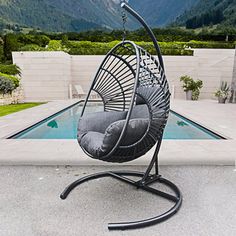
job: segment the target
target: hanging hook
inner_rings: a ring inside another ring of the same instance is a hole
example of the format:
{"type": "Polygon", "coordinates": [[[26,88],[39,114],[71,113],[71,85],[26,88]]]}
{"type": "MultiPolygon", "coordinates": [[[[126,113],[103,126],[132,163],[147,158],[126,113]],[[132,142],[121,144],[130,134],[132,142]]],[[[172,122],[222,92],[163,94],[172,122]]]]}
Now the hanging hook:
{"type": "Polygon", "coordinates": [[[122,13],[123,27],[123,34],[122,38],[123,42],[125,41],[127,32],[126,31],[126,27],[125,27],[127,20],[127,14],[126,16],[125,12],[122,13]]]}

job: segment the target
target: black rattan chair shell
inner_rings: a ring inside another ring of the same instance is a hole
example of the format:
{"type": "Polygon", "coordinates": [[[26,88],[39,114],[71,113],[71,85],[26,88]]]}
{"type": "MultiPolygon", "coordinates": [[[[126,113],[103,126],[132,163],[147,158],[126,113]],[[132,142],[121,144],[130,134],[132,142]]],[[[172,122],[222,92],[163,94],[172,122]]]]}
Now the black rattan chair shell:
{"type": "MultiPolygon", "coordinates": [[[[169,112],[169,102],[170,94],[167,80],[164,71],[161,66],[157,57],[154,57],[142,48],[129,41],[124,41],[115,46],[106,56],[98,70],[95,77],[89,92],[94,91],[101,97],[104,107],[104,111],[128,111],[125,124],[119,140],[111,151],[102,157],[90,156],[94,158],[109,162],[126,162],[131,161],[143,155],[153,147],[162,137],[163,131],[165,127],[169,112]],[[125,135],[125,131],[129,122],[133,107],[136,105],[135,100],[140,96],[148,107],[150,123],[144,137],[133,145],[125,146],[120,145],[122,139],[125,135]]],[[[82,115],[83,115],[89,96],[86,99],[82,115]]]]}

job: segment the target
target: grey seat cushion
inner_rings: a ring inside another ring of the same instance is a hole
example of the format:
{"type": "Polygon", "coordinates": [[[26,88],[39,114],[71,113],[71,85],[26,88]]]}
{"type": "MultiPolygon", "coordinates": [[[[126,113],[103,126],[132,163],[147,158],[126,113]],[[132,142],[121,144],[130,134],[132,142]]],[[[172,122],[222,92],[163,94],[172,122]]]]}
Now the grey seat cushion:
{"type": "MultiPolygon", "coordinates": [[[[122,131],[125,124],[126,112],[100,112],[98,113],[93,113],[93,115],[89,114],[89,116],[84,117],[79,121],[83,123],[78,125],[78,140],[81,146],[90,154],[95,157],[100,157],[105,155],[109,153],[117,142],[120,136],[122,131]],[[122,118],[124,119],[117,119],[122,118]]],[[[149,121],[149,114],[146,105],[139,105],[134,108],[131,117],[127,127],[125,135],[122,140],[120,144],[122,146],[128,146],[134,144],[140,140],[144,135],[148,129],[149,121]]]]}
{"type": "Polygon", "coordinates": [[[89,153],[93,156],[99,157],[104,154],[103,153],[101,149],[103,142],[104,137],[105,135],[101,133],[97,132],[89,131],[91,132],[86,133],[83,137],[80,142],[80,145],[89,153]]]}

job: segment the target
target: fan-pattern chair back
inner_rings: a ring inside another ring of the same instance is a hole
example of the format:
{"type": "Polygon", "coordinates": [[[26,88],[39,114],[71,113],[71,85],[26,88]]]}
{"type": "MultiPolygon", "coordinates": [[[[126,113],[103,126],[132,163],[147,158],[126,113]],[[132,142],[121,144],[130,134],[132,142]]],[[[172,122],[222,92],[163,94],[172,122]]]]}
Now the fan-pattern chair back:
{"type": "Polygon", "coordinates": [[[92,87],[92,90],[98,93],[102,99],[104,106],[104,111],[118,111],[129,110],[131,101],[134,91],[135,77],[138,71],[137,65],[138,57],[135,46],[132,42],[126,42],[118,45],[109,52],[99,69],[92,87]]]}

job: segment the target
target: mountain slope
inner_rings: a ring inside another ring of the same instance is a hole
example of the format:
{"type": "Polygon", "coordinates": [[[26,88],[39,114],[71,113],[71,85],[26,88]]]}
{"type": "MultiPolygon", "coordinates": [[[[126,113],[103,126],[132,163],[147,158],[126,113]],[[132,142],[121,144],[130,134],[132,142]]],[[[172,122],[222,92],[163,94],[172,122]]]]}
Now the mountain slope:
{"type": "Polygon", "coordinates": [[[193,5],[197,3],[199,0],[177,0],[179,1],[173,0],[142,0],[144,1],[136,0],[129,0],[129,4],[134,7],[134,9],[138,11],[147,21],[150,25],[154,27],[159,26],[164,26],[172,22],[180,15],[185,11],[190,9],[193,5]]]}
{"type": "MultiPolygon", "coordinates": [[[[103,27],[113,29],[122,27],[120,0],[39,0],[0,0],[0,30],[4,27],[2,22],[34,28],[39,28],[45,31],[78,31],[101,28],[103,27]]],[[[190,8],[194,4],[195,0],[167,0],[129,0],[129,3],[154,27],[165,25],[172,21],[185,10],[190,8]]],[[[127,28],[132,29],[141,26],[138,24],[134,25],[134,19],[129,16],[128,21],[127,28]]]]}
{"type": "Polygon", "coordinates": [[[77,31],[86,30],[94,28],[102,28],[99,24],[92,22],[87,21],[81,18],[77,18],[69,15],[62,11],[48,4],[47,0],[35,0],[37,1],[29,0],[0,0],[0,13],[2,21],[34,28],[39,28],[48,31],[77,31]]]}
{"type": "Polygon", "coordinates": [[[186,12],[177,19],[177,23],[181,25],[186,25],[187,28],[197,28],[199,27],[217,24],[221,24],[225,26],[232,26],[236,27],[236,0],[200,0],[198,4],[193,7],[193,8],[186,12]]]}
{"type": "Polygon", "coordinates": [[[66,0],[68,1],[62,0],[47,0],[48,4],[69,15],[76,18],[80,18],[86,20],[86,21],[95,22],[100,25],[107,28],[120,28],[121,26],[121,10],[119,5],[119,1],[115,0],[66,0]]]}

